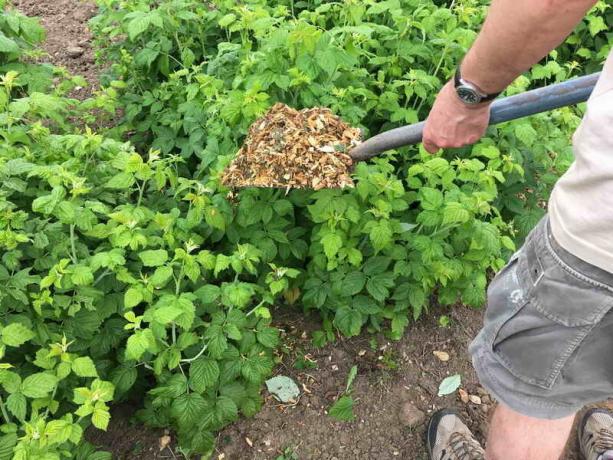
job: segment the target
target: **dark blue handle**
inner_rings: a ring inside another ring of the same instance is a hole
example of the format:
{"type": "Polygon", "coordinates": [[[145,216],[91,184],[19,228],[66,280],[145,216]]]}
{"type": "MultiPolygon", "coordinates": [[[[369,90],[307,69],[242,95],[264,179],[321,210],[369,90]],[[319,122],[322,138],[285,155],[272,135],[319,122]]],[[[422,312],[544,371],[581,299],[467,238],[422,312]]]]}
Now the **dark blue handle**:
{"type": "MultiPolygon", "coordinates": [[[[529,91],[516,95],[496,100],[491,106],[490,125],[496,124],[571,105],[586,101],[593,90],[601,73],[595,73],[586,76],[573,79],[560,83],[529,91]]],[[[370,138],[352,150],[350,154],[354,161],[366,160],[388,150],[421,142],[423,132],[424,122],[414,124],[390,130],[370,138]]]]}
{"type": "Polygon", "coordinates": [[[601,73],[595,73],[590,75],[573,79],[560,83],[548,86],[498,100],[493,103],[490,118],[490,124],[496,124],[552,110],[558,108],[577,104],[586,101],[592,92],[601,73]]]}

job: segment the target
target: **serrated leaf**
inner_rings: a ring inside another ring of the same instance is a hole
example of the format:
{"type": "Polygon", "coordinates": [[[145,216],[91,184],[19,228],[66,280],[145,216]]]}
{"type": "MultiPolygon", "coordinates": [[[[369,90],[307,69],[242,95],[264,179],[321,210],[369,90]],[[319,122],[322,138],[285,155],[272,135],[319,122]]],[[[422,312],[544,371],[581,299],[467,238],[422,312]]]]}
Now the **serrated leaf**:
{"type": "Polygon", "coordinates": [[[159,249],[155,250],[146,250],[139,253],[139,257],[143,263],[144,266],[149,267],[157,267],[163,265],[168,259],[168,252],[163,249],[159,249]]]}
{"type": "Polygon", "coordinates": [[[74,373],[78,376],[83,377],[98,377],[98,374],[95,365],[93,361],[90,357],[79,357],[74,360],[72,364],[72,369],[74,373]]]}
{"type": "Polygon", "coordinates": [[[129,288],[124,295],[124,307],[128,309],[132,308],[138,304],[143,301],[143,296],[141,290],[136,288],[129,288]]]}
{"type": "Polygon", "coordinates": [[[341,288],[340,292],[342,296],[354,296],[361,292],[365,285],[366,281],[366,276],[362,272],[358,271],[354,271],[347,274],[341,284],[341,288]]]}
{"type": "Polygon", "coordinates": [[[18,347],[30,340],[35,336],[34,332],[22,324],[20,323],[11,323],[2,329],[1,334],[1,339],[4,344],[14,347],[18,347]]]}
{"type": "Polygon", "coordinates": [[[151,17],[145,13],[139,13],[139,15],[130,21],[127,26],[129,39],[134,40],[140,35],[144,33],[149,27],[151,23],[151,17]]]}
{"type": "Polygon", "coordinates": [[[206,358],[200,358],[191,363],[189,370],[189,384],[192,389],[193,390],[199,393],[203,393],[208,388],[216,384],[220,375],[220,371],[218,363],[214,359],[206,358]]]}
{"type": "Polygon", "coordinates": [[[94,280],[94,276],[90,267],[82,265],[78,265],[73,268],[73,272],[71,276],[71,279],[74,284],[78,286],[85,286],[93,284],[94,280]]]}
{"type": "Polygon", "coordinates": [[[226,422],[235,420],[237,416],[238,412],[237,406],[234,401],[230,398],[226,396],[220,396],[217,400],[215,406],[215,411],[217,418],[220,422],[226,422]]]}
{"type": "Polygon", "coordinates": [[[448,395],[455,392],[459,388],[461,384],[461,374],[456,374],[451,376],[447,377],[440,383],[438,393],[438,397],[448,395]]]}
{"type": "Polygon", "coordinates": [[[4,35],[4,33],[0,32],[0,52],[5,53],[15,53],[19,52],[19,47],[16,42],[4,35]]]}
{"type": "Polygon", "coordinates": [[[332,417],[340,421],[351,421],[355,419],[353,411],[354,401],[350,396],[342,396],[329,408],[328,414],[332,417]]]}
{"type": "Polygon", "coordinates": [[[257,331],[256,332],[256,338],[259,343],[269,348],[273,348],[277,347],[279,340],[279,334],[278,329],[271,327],[266,327],[262,329],[257,331]]]}
{"type": "Polygon", "coordinates": [[[9,395],[6,400],[6,406],[11,413],[21,421],[25,420],[27,408],[27,402],[25,397],[22,393],[16,392],[9,395]]]}
{"type": "Polygon", "coordinates": [[[110,420],[110,414],[108,408],[96,405],[93,411],[91,420],[93,425],[97,428],[101,430],[106,431],[110,420]]]}
{"type": "Polygon", "coordinates": [[[172,267],[168,266],[161,266],[156,269],[153,275],[149,278],[149,282],[154,286],[160,288],[164,286],[173,275],[173,271],[172,267]]]}
{"type": "Polygon", "coordinates": [[[36,373],[25,378],[21,385],[21,392],[26,396],[30,398],[41,398],[46,396],[54,389],[57,384],[57,379],[54,375],[46,373],[36,373]]]}
{"type": "Polygon", "coordinates": [[[343,245],[342,238],[338,235],[334,233],[328,233],[322,238],[321,242],[323,246],[325,255],[330,259],[334,258],[334,257],[342,246],[343,245]]]}
{"type": "Polygon", "coordinates": [[[372,227],[369,234],[370,239],[376,252],[378,252],[390,244],[392,240],[393,233],[390,226],[389,221],[385,220],[381,220],[372,227]]]}
{"type": "Polygon", "coordinates": [[[210,409],[209,406],[205,400],[200,394],[191,392],[193,393],[186,393],[178,397],[172,402],[171,413],[178,421],[181,426],[197,425],[198,424],[203,413],[210,409]]]}
{"type": "Polygon", "coordinates": [[[362,316],[360,312],[349,307],[344,306],[337,309],[334,320],[334,324],[346,337],[351,337],[359,335],[363,322],[362,316]]]}

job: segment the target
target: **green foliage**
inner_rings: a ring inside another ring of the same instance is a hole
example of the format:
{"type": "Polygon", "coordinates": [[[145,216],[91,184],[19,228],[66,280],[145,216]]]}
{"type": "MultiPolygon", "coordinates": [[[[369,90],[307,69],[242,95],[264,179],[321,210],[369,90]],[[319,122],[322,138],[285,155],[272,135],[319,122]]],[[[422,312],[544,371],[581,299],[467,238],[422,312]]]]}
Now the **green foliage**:
{"type": "MultiPolygon", "coordinates": [[[[176,429],[182,453],[208,455],[214,447],[214,433],[241,415],[252,416],[259,409],[261,384],[271,372],[279,334],[271,325],[271,308],[281,297],[321,313],[324,328],[313,335],[317,344],[369,330],[383,330],[392,338],[400,338],[406,326],[426,311],[434,294],[441,305],[483,304],[488,270],[497,269],[541,213],[552,183],[571,161],[568,139],[579,118],[575,109],[565,109],[490,129],[489,137],[476,146],[433,157],[413,147],[355,167],[356,189],[319,191],[246,190],[236,193],[220,186],[220,174],[240,145],[250,124],[277,100],[297,107],[326,106],[369,134],[424,118],[435,95],[473,39],[483,19],[486,1],[468,0],[448,4],[430,0],[348,1],[344,2],[251,0],[246,2],[178,0],[99,0],[101,11],[91,24],[101,47],[99,57],[108,70],[102,91],[82,104],[64,96],[79,81],[49,66],[34,64],[32,45],[44,36],[36,22],[8,9],[0,18],[0,192],[0,306],[3,316],[0,332],[0,407],[3,417],[0,458],[107,458],[81,439],[88,425],[104,431],[110,422],[109,405],[135,394],[147,394],[138,416],[150,425],[176,429]],[[124,114],[116,126],[96,135],[89,127],[99,110],[124,114]]],[[[565,44],[509,89],[510,94],[597,68],[610,47],[604,27],[612,23],[607,5],[602,1],[565,44]]],[[[343,419],[352,417],[351,380],[345,392],[329,413],[343,419]]]]}

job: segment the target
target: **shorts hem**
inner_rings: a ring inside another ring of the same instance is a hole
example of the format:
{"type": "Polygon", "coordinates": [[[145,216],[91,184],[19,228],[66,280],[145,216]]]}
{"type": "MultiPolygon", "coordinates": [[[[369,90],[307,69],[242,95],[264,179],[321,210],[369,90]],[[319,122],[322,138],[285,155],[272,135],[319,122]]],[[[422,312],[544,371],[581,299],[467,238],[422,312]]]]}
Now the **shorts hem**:
{"type": "MultiPolygon", "coordinates": [[[[473,353],[472,362],[480,383],[491,395],[495,399],[517,412],[523,415],[539,419],[547,419],[551,420],[564,418],[572,415],[579,411],[583,406],[571,406],[567,404],[551,401],[538,397],[527,395],[525,393],[515,394],[504,387],[488,368],[486,363],[496,359],[491,356],[486,357],[487,353],[481,350],[473,353]]],[[[520,381],[509,373],[509,377],[513,380],[525,387],[525,383],[520,381]]]]}

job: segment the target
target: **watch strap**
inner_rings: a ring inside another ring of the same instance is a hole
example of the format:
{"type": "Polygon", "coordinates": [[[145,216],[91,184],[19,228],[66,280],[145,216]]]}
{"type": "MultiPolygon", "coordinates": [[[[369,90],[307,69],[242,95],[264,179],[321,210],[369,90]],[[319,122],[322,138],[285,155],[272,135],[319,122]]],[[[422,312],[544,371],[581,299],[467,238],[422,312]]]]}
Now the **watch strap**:
{"type": "MultiPolygon", "coordinates": [[[[483,93],[479,91],[481,98],[481,102],[487,102],[496,99],[503,91],[499,92],[490,94],[483,93]]],[[[454,85],[456,88],[463,84],[462,75],[461,77],[460,67],[458,66],[454,76],[454,85]]],[[[476,88],[476,85],[471,83],[472,86],[476,88]]]]}

